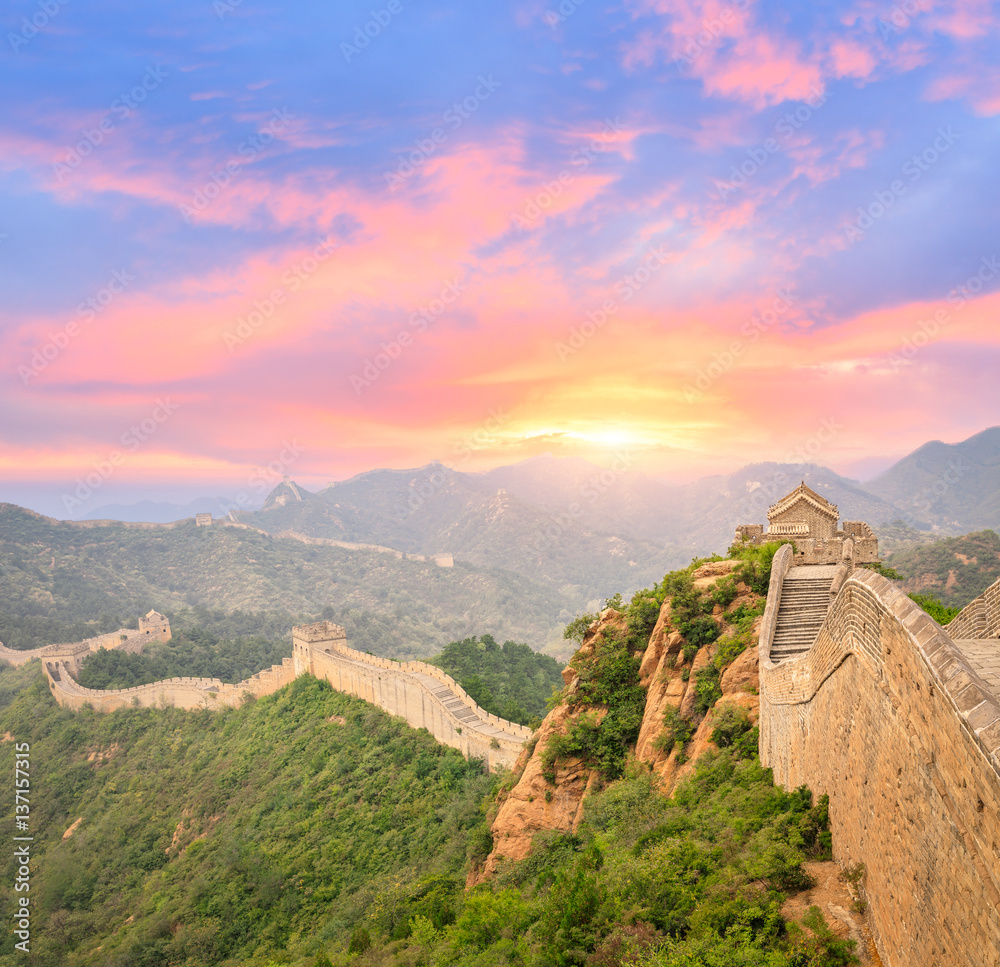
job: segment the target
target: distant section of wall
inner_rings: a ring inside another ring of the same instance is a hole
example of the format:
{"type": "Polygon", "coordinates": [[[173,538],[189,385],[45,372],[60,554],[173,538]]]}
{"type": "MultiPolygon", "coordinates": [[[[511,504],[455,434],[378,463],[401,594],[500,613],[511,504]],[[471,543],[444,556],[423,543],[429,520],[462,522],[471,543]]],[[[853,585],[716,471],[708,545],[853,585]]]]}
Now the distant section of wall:
{"type": "Polygon", "coordinates": [[[947,626],[948,633],[953,639],[968,638],[989,638],[1000,637],[1000,580],[998,580],[960,612],[947,626]]]}
{"type": "Polygon", "coordinates": [[[86,642],[71,646],[49,646],[55,650],[42,658],[52,695],[65,707],[77,710],[88,704],[103,713],[128,706],[220,709],[240,705],[248,693],[255,696],[270,695],[304,672],[327,680],[336,689],[363,699],[405,719],[413,728],[425,728],[441,743],[454,747],[467,756],[484,759],[491,769],[512,766],[532,730],[483,711],[452,678],[436,667],[419,662],[400,663],[361,653],[348,647],[344,628],[327,621],[293,628],[293,656],[239,684],[229,685],[215,679],[177,678],[121,690],[97,690],[85,688],[75,680],[81,659],[91,652],[86,642]]]}
{"type": "Polygon", "coordinates": [[[226,684],[216,679],[194,678],[176,678],[125,689],[99,690],[86,688],[75,681],[68,665],[59,659],[45,659],[43,664],[52,693],[61,706],[77,710],[88,704],[98,711],[107,712],[126,707],[175,707],[189,709],[205,708],[215,710],[227,707],[238,707],[248,694],[255,696],[271,694],[292,681],[295,676],[292,659],[287,657],[281,665],[271,667],[238,684],[226,684]]]}
{"type": "Polygon", "coordinates": [[[169,621],[162,615],[152,610],[139,619],[139,629],[121,629],[75,643],[55,644],[28,650],[9,649],[0,642],[0,658],[17,668],[35,658],[52,661],[60,660],[70,668],[78,675],[82,661],[92,653],[100,649],[121,650],[130,653],[141,653],[146,643],[152,639],[167,642],[171,635],[169,621]]]}
{"type": "MultiPolygon", "coordinates": [[[[799,657],[772,664],[762,633],[760,645],[760,750],[762,762],[773,769],[775,781],[789,790],[805,783],[817,794],[828,793],[835,854],[841,865],[865,863],[865,887],[879,950],[887,967],[998,967],[1000,955],[1000,703],[946,632],[888,581],[874,572],[860,569],[847,578],[812,649],[799,657]]],[[[767,611],[778,608],[782,569],[774,567],[767,611]]]]}

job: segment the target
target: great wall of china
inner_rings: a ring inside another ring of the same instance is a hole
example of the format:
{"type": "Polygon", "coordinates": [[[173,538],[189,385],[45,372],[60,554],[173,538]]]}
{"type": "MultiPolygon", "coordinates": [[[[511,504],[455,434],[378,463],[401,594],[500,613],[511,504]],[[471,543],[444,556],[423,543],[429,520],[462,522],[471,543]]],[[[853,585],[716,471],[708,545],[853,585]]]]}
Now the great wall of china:
{"type": "Polygon", "coordinates": [[[816,794],[828,793],[835,857],[843,867],[864,864],[864,887],[878,949],[886,967],[998,967],[1000,959],[1000,580],[974,601],[944,629],[883,576],[870,570],[851,570],[834,597],[830,592],[834,568],[794,565],[791,545],[784,545],[775,557],[759,645],[760,758],[786,790],[805,784],[816,794]],[[817,630],[808,617],[821,607],[825,613],[817,630]],[[817,599],[818,590],[828,596],[825,605],[817,599]]]}
{"type": "Polygon", "coordinates": [[[216,710],[240,705],[249,698],[272,694],[305,672],[326,680],[336,689],[363,699],[407,721],[413,728],[425,728],[441,743],[456,748],[468,757],[482,758],[491,770],[512,766],[532,730],[483,711],[456,682],[439,668],[418,661],[398,662],[364,654],[348,647],[344,629],[328,621],[292,628],[293,656],[237,684],[226,684],[216,679],[176,678],[125,689],[97,690],[84,687],[75,680],[83,660],[100,647],[139,651],[151,635],[169,640],[169,622],[154,611],[140,621],[139,631],[125,629],[79,643],[52,645],[30,651],[17,651],[0,646],[0,658],[19,666],[34,658],[40,658],[53,696],[60,705],[76,710],[88,705],[103,713],[126,707],[171,707],[216,710]]]}
{"type": "MultiPolygon", "coordinates": [[[[828,793],[835,857],[843,867],[864,864],[863,886],[875,941],[885,967],[1000,967],[1000,580],[971,603],[944,629],[881,574],[855,565],[877,559],[877,542],[867,525],[848,521],[838,530],[836,508],[804,485],[769,510],[769,528],[742,524],[736,539],[758,544],[773,536],[793,534],[797,543],[783,545],[774,557],[759,641],[760,758],[786,790],[806,785],[816,794],[828,793]]],[[[140,648],[147,635],[170,633],[163,617],[151,611],[138,631],[124,631],[79,643],[15,653],[0,646],[0,658],[22,662],[40,657],[55,699],[70,709],[89,704],[103,711],[134,705],[216,709],[240,704],[250,695],[268,695],[305,672],[327,680],[336,689],[367,700],[493,768],[512,765],[532,731],[487,714],[443,671],[420,662],[399,663],[350,650],[344,629],[327,621],[293,628],[293,657],[234,686],[207,679],[175,679],[118,691],[83,689],[74,678],[83,659],[98,647],[140,648]]]]}

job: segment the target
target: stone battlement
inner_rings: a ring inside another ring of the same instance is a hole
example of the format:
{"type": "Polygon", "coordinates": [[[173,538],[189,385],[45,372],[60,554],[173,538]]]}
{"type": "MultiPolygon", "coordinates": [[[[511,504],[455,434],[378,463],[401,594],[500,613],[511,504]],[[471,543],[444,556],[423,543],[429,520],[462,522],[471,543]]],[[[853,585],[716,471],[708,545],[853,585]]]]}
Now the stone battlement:
{"type": "Polygon", "coordinates": [[[759,644],[761,762],[773,770],[775,781],[789,790],[805,783],[817,794],[828,793],[835,854],[842,866],[865,863],[864,885],[879,952],[887,967],[933,967],[945,964],[996,967],[1000,964],[1000,873],[994,845],[1000,838],[1000,681],[984,679],[964,652],[966,632],[983,617],[980,637],[989,649],[990,614],[999,619],[1000,581],[944,629],[886,579],[862,568],[846,577],[811,648],[803,654],[774,662],[770,654],[781,596],[794,556],[790,545],[784,545],[775,556],[759,644]]]}
{"type": "Polygon", "coordinates": [[[128,653],[141,653],[147,640],[154,639],[166,642],[171,638],[169,619],[152,610],[139,619],[139,629],[121,629],[78,642],[54,644],[27,650],[9,649],[0,642],[0,658],[18,668],[34,658],[53,660],[60,659],[77,673],[83,660],[90,654],[102,649],[124,651],[128,653]]]}
{"type": "Polygon", "coordinates": [[[347,645],[346,630],[328,620],[292,628],[293,656],[232,686],[216,679],[176,678],[119,690],[98,690],[82,687],[75,679],[82,660],[93,650],[84,642],[69,646],[49,646],[42,658],[51,693],[62,706],[77,710],[88,704],[102,712],[130,706],[220,709],[239,706],[249,696],[269,695],[290,683],[296,676],[307,673],[327,680],[334,688],[363,699],[405,719],[413,728],[425,728],[442,743],[458,749],[465,755],[484,759],[491,769],[512,766],[532,730],[483,711],[454,680],[440,669],[422,662],[398,662],[358,652],[347,645]]]}
{"type": "Polygon", "coordinates": [[[803,480],[800,486],[772,505],[767,512],[768,525],[752,524],[737,525],[734,542],[759,545],[776,540],[793,540],[796,548],[796,565],[838,563],[845,559],[845,551],[849,543],[851,566],[855,563],[873,563],[879,561],[877,536],[866,522],[846,521],[838,528],[839,510],[836,506],[805,485],[803,480]]]}

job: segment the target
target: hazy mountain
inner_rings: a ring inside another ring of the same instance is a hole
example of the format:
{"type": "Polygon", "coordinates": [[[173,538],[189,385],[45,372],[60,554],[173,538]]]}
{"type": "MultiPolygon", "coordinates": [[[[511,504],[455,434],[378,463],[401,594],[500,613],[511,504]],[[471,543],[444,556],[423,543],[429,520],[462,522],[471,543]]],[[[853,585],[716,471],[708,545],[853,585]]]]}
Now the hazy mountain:
{"type": "Polygon", "coordinates": [[[803,480],[838,506],[843,520],[863,520],[883,529],[904,516],[899,507],[826,468],[814,465],[765,463],[749,465],[729,475],[709,477],[684,485],[672,485],[630,468],[623,457],[609,470],[580,459],[559,459],[547,455],[483,473],[465,474],[436,463],[410,470],[375,470],[332,485],[314,496],[292,482],[275,489],[260,512],[239,514],[239,520],[273,533],[291,531],[314,537],[383,545],[418,554],[452,553],[456,559],[482,566],[501,567],[590,599],[606,597],[614,586],[632,590],[655,583],[664,572],[697,556],[726,551],[739,523],[765,523],[768,508],[803,480]]]}
{"type": "Polygon", "coordinates": [[[947,605],[963,607],[997,580],[1000,570],[1000,536],[992,530],[985,530],[898,551],[885,560],[903,576],[903,590],[907,593],[920,593],[932,595],[947,605]]]}
{"type": "Polygon", "coordinates": [[[541,647],[546,641],[562,646],[561,631],[587,604],[578,593],[506,571],[459,562],[449,568],[374,551],[356,550],[264,534],[252,529],[218,523],[198,528],[192,519],[171,525],[55,521],[7,503],[0,506],[0,639],[16,647],[32,647],[58,641],[70,641],[119,626],[115,616],[132,617],[154,607],[166,613],[183,607],[288,613],[287,628],[297,619],[320,614],[345,626],[354,647],[397,658],[432,655],[449,642],[484,633],[541,647]]]}
{"type": "Polygon", "coordinates": [[[678,488],[663,511],[663,521],[673,540],[706,553],[712,548],[725,547],[731,542],[737,525],[743,523],[766,523],[768,508],[803,481],[839,508],[841,520],[863,520],[875,527],[900,517],[900,511],[890,503],[866,491],[856,482],[842,477],[827,468],[810,464],[761,463],[748,465],[729,475],[705,478],[678,488]]]}
{"type": "Polygon", "coordinates": [[[865,485],[867,490],[899,506],[908,520],[929,521],[943,528],[961,531],[1000,526],[1000,426],[987,429],[958,444],[946,444],[939,441],[928,442],[865,485]]]}
{"type": "MultiPolygon", "coordinates": [[[[641,538],[607,526],[597,530],[601,515],[590,508],[581,511],[579,495],[569,489],[559,501],[555,486],[548,495],[548,507],[527,502],[504,488],[492,486],[483,476],[460,473],[436,463],[412,470],[379,470],[362,474],[313,494],[292,483],[302,500],[295,498],[289,489],[272,492],[260,512],[238,514],[240,521],[273,533],[290,531],[313,537],[386,546],[412,554],[451,553],[457,559],[477,566],[509,570],[563,592],[580,602],[580,607],[613,594],[618,587],[633,590],[655,583],[672,567],[689,560],[690,555],[651,537],[641,538]]],[[[641,512],[653,513],[656,505],[649,501],[641,512]]]]}

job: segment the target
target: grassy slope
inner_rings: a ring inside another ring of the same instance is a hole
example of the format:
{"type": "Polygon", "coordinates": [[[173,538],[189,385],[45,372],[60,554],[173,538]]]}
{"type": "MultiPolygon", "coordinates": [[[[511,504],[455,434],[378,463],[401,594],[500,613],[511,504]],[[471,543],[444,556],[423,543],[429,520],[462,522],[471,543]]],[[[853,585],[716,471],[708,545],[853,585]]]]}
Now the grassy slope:
{"type": "MultiPolygon", "coordinates": [[[[393,882],[412,888],[425,876],[444,876],[455,895],[465,860],[465,832],[481,819],[479,803],[493,784],[477,764],[360,701],[333,692],[325,683],[304,677],[281,692],[242,709],[219,714],[131,709],[104,716],[85,712],[75,716],[54,705],[35,662],[21,670],[0,670],[0,697],[9,704],[0,714],[0,730],[31,746],[33,865],[33,965],[243,964],[254,950],[264,959],[268,949],[280,949],[306,931],[318,945],[366,912],[373,897],[393,882]],[[62,835],[78,819],[82,821],[68,840],[62,835]]],[[[13,740],[0,744],[2,771],[13,776],[13,740]]],[[[13,893],[1,891],[0,916],[10,917],[13,893]]],[[[9,809],[0,822],[5,841],[15,834],[9,809]]],[[[0,965],[26,963],[6,946],[0,965]]],[[[4,858],[3,882],[14,881],[13,860],[4,858]]]]}

